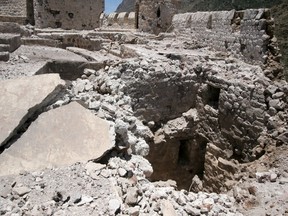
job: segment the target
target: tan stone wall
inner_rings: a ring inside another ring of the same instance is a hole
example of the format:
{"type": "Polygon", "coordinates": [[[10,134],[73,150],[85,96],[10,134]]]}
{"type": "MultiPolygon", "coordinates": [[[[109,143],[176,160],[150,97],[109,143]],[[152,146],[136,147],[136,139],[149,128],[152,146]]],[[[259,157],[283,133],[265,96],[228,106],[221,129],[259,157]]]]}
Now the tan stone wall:
{"type": "Polygon", "coordinates": [[[39,0],[34,0],[34,11],[35,21],[36,27],[44,28],[49,27],[55,28],[72,29],[91,29],[96,28],[100,26],[100,16],[104,9],[104,0],[60,0],[45,0],[47,1],[39,0]]]}
{"type": "Polygon", "coordinates": [[[176,33],[185,33],[197,41],[200,46],[208,46],[220,51],[227,51],[233,53],[238,58],[242,58],[245,62],[260,64],[266,64],[271,53],[276,59],[278,54],[276,51],[272,53],[270,49],[272,47],[273,31],[273,20],[270,15],[270,11],[266,9],[249,9],[251,10],[237,11],[234,10],[230,11],[202,12],[178,14],[173,17],[173,27],[176,33]]]}
{"type": "Polygon", "coordinates": [[[0,16],[9,16],[22,17],[26,17],[26,0],[1,0],[0,3],[0,16]]]}
{"type": "Polygon", "coordinates": [[[137,2],[136,6],[136,10],[138,10],[137,7],[139,7],[139,11],[138,18],[139,26],[138,26],[140,31],[148,32],[157,34],[161,32],[164,32],[170,29],[172,22],[173,14],[174,16],[177,12],[178,1],[176,0],[142,0],[137,2]]]}

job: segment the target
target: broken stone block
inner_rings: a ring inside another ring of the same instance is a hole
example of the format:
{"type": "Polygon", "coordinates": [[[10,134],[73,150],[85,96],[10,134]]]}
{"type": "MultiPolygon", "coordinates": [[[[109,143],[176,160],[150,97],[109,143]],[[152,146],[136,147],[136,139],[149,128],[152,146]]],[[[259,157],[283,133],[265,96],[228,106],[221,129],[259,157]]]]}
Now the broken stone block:
{"type": "Polygon", "coordinates": [[[43,75],[39,75],[31,77],[26,77],[18,79],[12,80],[8,80],[0,81],[0,93],[1,91],[0,100],[0,146],[4,146],[10,138],[17,133],[17,131],[27,120],[44,107],[52,103],[59,93],[64,87],[65,82],[61,80],[58,74],[47,74],[43,75]]]}
{"type": "Polygon", "coordinates": [[[288,131],[287,131],[283,133],[278,136],[277,139],[278,140],[285,144],[287,144],[288,142],[288,131]]]}
{"type": "Polygon", "coordinates": [[[74,102],[59,108],[54,109],[40,115],[36,121],[32,123],[28,129],[18,141],[0,155],[0,175],[16,174],[22,171],[32,171],[42,169],[49,167],[58,167],[72,164],[78,162],[85,162],[92,159],[96,159],[100,157],[114,146],[114,133],[112,134],[108,122],[97,117],[89,111],[76,102],[74,102]]]}
{"type": "Polygon", "coordinates": [[[116,215],[119,211],[121,207],[121,202],[117,199],[111,199],[109,202],[108,208],[110,213],[112,214],[110,215],[116,215]]]}
{"type": "Polygon", "coordinates": [[[23,186],[21,187],[17,187],[13,188],[13,192],[19,195],[20,196],[22,196],[30,192],[32,190],[30,188],[23,186]]]}
{"type": "Polygon", "coordinates": [[[167,200],[163,200],[165,201],[162,201],[161,206],[161,210],[163,214],[163,216],[176,216],[177,214],[171,202],[167,200]]]}
{"type": "Polygon", "coordinates": [[[0,61],[5,61],[5,62],[9,61],[10,56],[9,52],[3,51],[5,52],[0,52],[0,61]]]}
{"type": "Polygon", "coordinates": [[[135,187],[130,187],[132,188],[128,188],[127,192],[127,196],[125,202],[129,205],[133,205],[137,204],[138,200],[138,189],[135,187]]]}

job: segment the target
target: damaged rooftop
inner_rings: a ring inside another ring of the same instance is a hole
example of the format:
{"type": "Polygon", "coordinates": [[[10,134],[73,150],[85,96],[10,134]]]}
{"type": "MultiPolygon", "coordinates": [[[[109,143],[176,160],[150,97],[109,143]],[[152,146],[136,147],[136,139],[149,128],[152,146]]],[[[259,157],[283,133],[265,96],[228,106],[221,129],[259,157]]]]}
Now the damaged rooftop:
{"type": "Polygon", "coordinates": [[[116,12],[105,14],[105,2],[101,0],[62,0],[4,0],[0,4],[0,215],[128,215],[139,216],[166,215],[288,215],[287,193],[288,189],[288,84],[285,80],[285,55],[276,37],[273,14],[269,8],[188,12],[182,8],[190,6],[187,1],[173,0],[123,0],[116,12]]]}

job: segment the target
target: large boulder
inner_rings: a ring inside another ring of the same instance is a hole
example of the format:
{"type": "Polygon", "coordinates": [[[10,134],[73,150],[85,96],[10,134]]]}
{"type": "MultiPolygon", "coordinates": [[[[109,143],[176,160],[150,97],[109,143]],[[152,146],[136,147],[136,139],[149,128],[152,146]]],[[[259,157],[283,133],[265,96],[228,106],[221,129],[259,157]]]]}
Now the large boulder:
{"type": "Polygon", "coordinates": [[[59,167],[72,164],[78,162],[84,162],[92,159],[96,159],[100,157],[114,146],[114,130],[110,126],[108,122],[97,117],[89,111],[76,102],[74,102],[65,106],[43,113],[32,123],[28,129],[17,142],[3,152],[0,156],[0,175],[17,174],[22,171],[32,171],[46,168],[59,167]]]}
{"type": "Polygon", "coordinates": [[[42,75],[30,77],[25,77],[13,80],[6,80],[0,81],[0,123],[0,146],[6,145],[9,140],[15,135],[17,134],[19,130],[27,120],[38,113],[39,114],[40,110],[48,105],[54,101],[61,90],[62,91],[64,88],[65,82],[61,80],[58,74],[45,74],[47,75],[42,75]]]}

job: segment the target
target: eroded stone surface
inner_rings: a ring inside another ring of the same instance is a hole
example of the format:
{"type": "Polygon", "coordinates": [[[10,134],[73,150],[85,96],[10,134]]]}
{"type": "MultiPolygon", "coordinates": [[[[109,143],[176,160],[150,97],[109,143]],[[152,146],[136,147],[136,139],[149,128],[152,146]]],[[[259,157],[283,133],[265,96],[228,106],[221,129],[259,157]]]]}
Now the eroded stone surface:
{"type": "Polygon", "coordinates": [[[61,80],[58,74],[51,74],[49,75],[44,75],[31,77],[27,77],[14,80],[0,81],[0,123],[1,121],[0,130],[0,146],[5,145],[8,140],[17,132],[17,128],[21,127],[25,122],[27,120],[43,107],[53,102],[53,100],[63,87],[65,83],[63,80],[61,80]]]}
{"type": "Polygon", "coordinates": [[[22,137],[8,149],[3,152],[0,156],[0,175],[16,174],[23,170],[28,171],[40,169],[48,167],[60,166],[72,164],[76,162],[82,162],[101,157],[104,153],[113,147],[113,137],[110,131],[110,127],[107,122],[96,117],[90,112],[76,102],[70,104],[54,110],[49,111],[40,115],[36,121],[32,123],[30,127],[22,137]]]}

